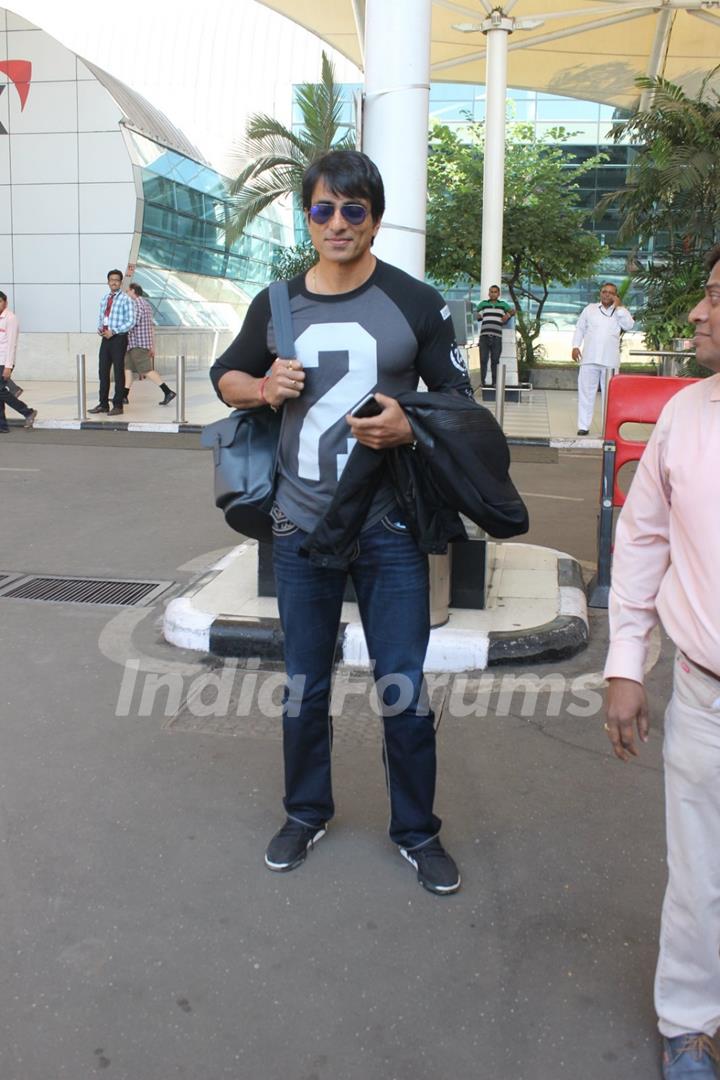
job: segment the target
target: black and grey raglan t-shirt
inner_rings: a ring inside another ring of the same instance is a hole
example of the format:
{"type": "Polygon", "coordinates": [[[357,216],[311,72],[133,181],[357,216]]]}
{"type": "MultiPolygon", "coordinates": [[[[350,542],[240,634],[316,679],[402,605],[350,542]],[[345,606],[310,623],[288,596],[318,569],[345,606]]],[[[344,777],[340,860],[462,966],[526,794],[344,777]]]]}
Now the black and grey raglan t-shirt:
{"type": "MultiPolygon", "coordinates": [[[[322,295],[307,291],[303,274],[288,282],[297,357],[305,368],[305,387],[300,397],[286,402],[278,469],[277,503],[286,516],[304,531],[311,532],[329,506],[345,464],[354,445],[345,416],[368,394],[376,391],[394,397],[400,392],[416,390],[420,378],[432,390],[455,390],[472,396],[465,363],[457,346],[449,310],[437,290],[379,259],[372,275],[363,285],[349,293],[322,295]]],[[[213,366],[210,376],[217,391],[220,378],[233,369],[261,378],[277,357],[267,288],[252,301],[239,335],[213,366]]],[[[387,487],[379,489],[366,519],[366,526],[382,518],[395,501],[387,487]]]]}

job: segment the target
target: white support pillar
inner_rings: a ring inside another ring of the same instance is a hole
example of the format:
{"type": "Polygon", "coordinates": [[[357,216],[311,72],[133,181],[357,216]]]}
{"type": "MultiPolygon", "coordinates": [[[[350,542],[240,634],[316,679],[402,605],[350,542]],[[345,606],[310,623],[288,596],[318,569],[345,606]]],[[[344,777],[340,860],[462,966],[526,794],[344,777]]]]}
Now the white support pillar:
{"type": "Polygon", "coordinates": [[[383,177],[386,196],[386,212],[374,249],[379,257],[422,279],[425,272],[425,244],[427,192],[427,168],[431,27],[431,0],[367,0],[365,15],[365,99],[363,119],[362,148],[376,163],[383,177]]]}
{"type": "Polygon", "coordinates": [[[502,246],[504,203],[505,124],[507,87],[507,61],[508,39],[513,27],[512,19],[501,17],[500,12],[496,12],[482,26],[487,39],[486,70],[486,103],[481,268],[481,288],[484,299],[491,284],[499,285],[502,263],[502,246]]]}
{"type": "MultiPolygon", "coordinates": [[[[503,246],[504,191],[508,40],[514,24],[512,19],[506,17],[497,9],[483,24],[483,31],[487,39],[486,66],[486,105],[481,253],[481,292],[484,299],[491,285],[501,285],[503,246]]],[[[514,334],[507,332],[504,336],[502,361],[507,365],[507,385],[518,384],[517,361],[514,346],[514,334]]]]}

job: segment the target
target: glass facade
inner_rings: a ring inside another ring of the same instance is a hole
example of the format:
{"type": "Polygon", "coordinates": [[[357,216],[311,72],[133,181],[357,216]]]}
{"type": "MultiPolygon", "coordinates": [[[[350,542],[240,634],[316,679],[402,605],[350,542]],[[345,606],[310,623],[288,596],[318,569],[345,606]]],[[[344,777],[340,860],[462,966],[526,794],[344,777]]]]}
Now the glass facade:
{"type": "Polygon", "coordinates": [[[270,268],[275,250],[290,243],[288,231],[270,209],[255,219],[244,234],[230,246],[225,241],[225,227],[230,215],[226,179],[210,168],[131,131],[143,197],[143,219],[134,280],[141,284],[154,309],[157,326],[236,328],[253,296],[270,281],[270,268]]]}
{"type": "MultiPolygon", "coordinates": [[[[564,128],[568,137],[561,145],[567,150],[569,171],[600,152],[607,159],[579,178],[580,203],[590,214],[604,195],[622,186],[635,151],[633,145],[613,143],[609,133],[617,114],[613,106],[524,90],[508,89],[508,119],[531,124],[540,138],[558,127],[564,128]]],[[[597,298],[599,281],[608,280],[619,284],[627,277],[630,265],[636,260],[643,261],[646,253],[616,240],[621,217],[618,209],[612,207],[599,217],[588,220],[588,227],[597,234],[608,250],[592,280],[581,280],[569,287],[552,286],[544,311],[544,320],[561,330],[573,326],[579,313],[585,305],[597,298]]],[[[486,92],[483,85],[437,83],[430,86],[430,120],[456,128],[466,127],[469,121],[482,121],[485,117],[486,92]]],[[[347,84],[343,89],[343,132],[353,125],[354,105],[353,96],[361,87],[347,84]]],[[[302,215],[297,213],[294,221],[298,241],[306,235],[302,215]]],[[[641,298],[630,289],[627,299],[633,309],[637,307],[641,298]]],[[[296,104],[293,118],[295,125],[300,126],[302,118],[296,104]]],[[[455,295],[467,296],[467,290],[458,289],[455,295]]],[[[473,289],[473,298],[480,299],[479,290],[473,289]]],[[[444,290],[450,298],[454,290],[444,290]]]]}

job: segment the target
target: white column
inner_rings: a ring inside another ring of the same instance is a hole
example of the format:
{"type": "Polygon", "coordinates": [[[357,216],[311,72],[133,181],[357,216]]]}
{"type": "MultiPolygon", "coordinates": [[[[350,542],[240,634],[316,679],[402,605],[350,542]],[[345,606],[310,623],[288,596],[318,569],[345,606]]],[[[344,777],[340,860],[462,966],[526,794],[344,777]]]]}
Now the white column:
{"type": "Polygon", "coordinates": [[[367,0],[365,16],[365,101],[363,118],[362,147],[378,166],[385,185],[386,207],[383,224],[373,249],[379,257],[422,279],[425,271],[425,251],[431,26],[431,0],[367,0]]]}
{"type": "MultiPolygon", "coordinates": [[[[485,298],[491,285],[501,285],[503,241],[504,192],[508,38],[513,28],[513,20],[496,10],[482,25],[487,41],[486,64],[486,104],[481,262],[481,296],[485,298]]],[[[504,333],[502,361],[507,365],[507,385],[518,385],[517,362],[514,344],[514,333],[504,333]]]]}
{"type": "Polygon", "coordinates": [[[507,86],[507,54],[508,38],[512,28],[512,20],[503,17],[497,12],[482,25],[487,41],[486,66],[486,101],[481,269],[481,292],[485,298],[490,285],[500,285],[504,203],[505,125],[507,86]]]}

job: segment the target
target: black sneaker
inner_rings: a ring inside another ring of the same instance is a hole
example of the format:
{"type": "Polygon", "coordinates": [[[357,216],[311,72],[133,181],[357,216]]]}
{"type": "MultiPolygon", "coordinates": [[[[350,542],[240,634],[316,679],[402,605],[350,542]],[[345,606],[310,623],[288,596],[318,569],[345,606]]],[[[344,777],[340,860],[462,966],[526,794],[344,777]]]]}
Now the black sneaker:
{"type": "Polygon", "coordinates": [[[401,847],[399,849],[401,855],[416,868],[419,882],[428,890],[437,894],[449,894],[455,892],[460,888],[461,878],[455,862],[442,846],[439,838],[435,837],[421,847],[409,850],[401,847]]]}
{"type": "Polygon", "coordinates": [[[99,404],[94,407],[87,410],[89,414],[94,414],[109,413],[109,406],[99,404]]]}
{"type": "Polygon", "coordinates": [[[176,392],[169,390],[164,395],[163,400],[158,404],[165,406],[169,404],[176,396],[176,392]]]}
{"type": "Polygon", "coordinates": [[[298,866],[305,860],[308,849],[312,848],[326,834],[326,826],[312,827],[295,820],[288,818],[283,826],[275,835],[268,846],[265,856],[265,862],[268,868],[273,871],[280,872],[290,871],[298,866]]]}
{"type": "Polygon", "coordinates": [[[588,429],[578,429],[577,431],[577,435],[580,436],[587,436],[589,433],[588,429]]]}

